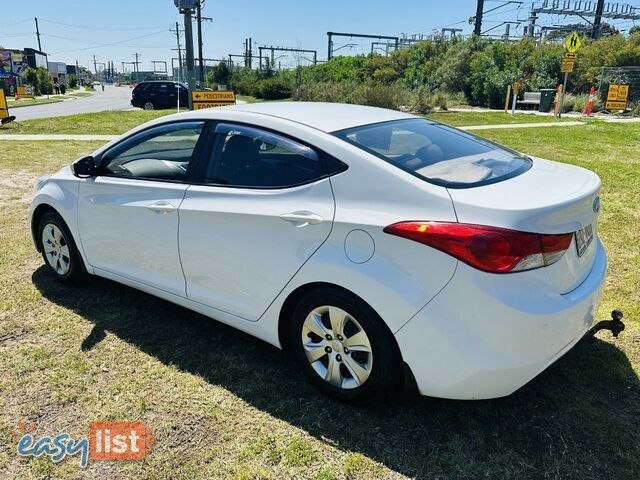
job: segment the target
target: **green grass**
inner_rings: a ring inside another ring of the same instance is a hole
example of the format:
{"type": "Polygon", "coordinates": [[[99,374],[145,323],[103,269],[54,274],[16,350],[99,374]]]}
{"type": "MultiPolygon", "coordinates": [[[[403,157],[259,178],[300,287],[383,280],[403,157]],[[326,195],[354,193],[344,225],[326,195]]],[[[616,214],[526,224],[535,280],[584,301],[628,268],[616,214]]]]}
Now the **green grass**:
{"type": "Polygon", "coordinates": [[[175,110],[154,110],[150,111],[140,110],[133,111],[111,111],[63,116],[29,120],[18,123],[10,123],[0,129],[0,134],[17,134],[21,133],[28,134],[101,134],[105,135],[114,134],[122,134],[134,127],[150,120],[169,114],[175,113],[175,110]]]}
{"type": "Polygon", "coordinates": [[[290,98],[281,99],[277,100],[266,100],[251,96],[247,95],[238,95],[236,96],[237,100],[245,101],[247,103],[273,102],[289,102],[293,100],[290,98]]]}
{"type": "Polygon", "coordinates": [[[64,96],[71,97],[79,98],[91,96],[94,94],[87,92],[73,91],[67,94],[64,96]]]}
{"type": "Polygon", "coordinates": [[[478,111],[467,111],[463,112],[457,111],[441,112],[437,112],[426,115],[427,118],[454,126],[487,125],[517,124],[524,123],[539,123],[580,120],[578,117],[557,119],[551,115],[540,115],[524,113],[517,113],[513,115],[506,113],[493,111],[489,112],[480,110],[478,111]]]}
{"type": "Polygon", "coordinates": [[[13,107],[23,106],[27,106],[45,104],[58,102],[62,100],[62,97],[54,96],[49,98],[43,97],[39,97],[32,99],[24,99],[15,100],[11,98],[7,98],[7,103],[10,109],[13,107]]]}
{"type": "Polygon", "coordinates": [[[98,142],[3,142],[0,152],[0,421],[0,478],[78,478],[267,479],[298,478],[333,480],[405,478],[462,479],[636,479],[640,477],[640,244],[637,233],[640,222],[640,124],[593,124],[563,129],[486,130],[482,135],[528,153],[592,168],[603,179],[600,231],[609,252],[610,263],[605,295],[598,316],[605,319],[612,307],[622,307],[630,321],[618,340],[603,331],[594,345],[580,345],[519,391],[501,400],[467,402],[411,397],[361,409],[339,404],[321,396],[303,380],[297,367],[280,351],[217,322],[135,290],[96,277],[73,287],[57,283],[46,271],[31,244],[27,215],[33,179],[97,148],[98,142]],[[143,420],[156,434],[155,450],[142,462],[90,462],[87,471],[79,470],[76,457],[54,465],[46,458],[20,460],[15,453],[16,439],[8,433],[22,419],[36,419],[39,435],[67,432],[76,437],[86,436],[91,420],[143,420]]]}
{"type": "Polygon", "coordinates": [[[250,103],[255,103],[263,101],[255,97],[247,95],[237,95],[236,98],[238,100],[245,101],[243,102],[250,103]]]}

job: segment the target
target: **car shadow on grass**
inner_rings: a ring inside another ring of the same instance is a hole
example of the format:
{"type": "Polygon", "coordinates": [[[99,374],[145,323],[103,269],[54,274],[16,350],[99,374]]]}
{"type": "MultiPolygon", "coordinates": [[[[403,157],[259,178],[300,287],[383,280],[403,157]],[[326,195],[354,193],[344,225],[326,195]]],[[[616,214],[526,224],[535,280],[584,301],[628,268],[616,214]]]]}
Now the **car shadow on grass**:
{"type": "Polygon", "coordinates": [[[92,332],[77,349],[89,351],[109,332],[163,362],[222,386],[255,407],[306,431],[313,436],[345,451],[358,452],[383,464],[394,471],[416,478],[638,478],[640,471],[640,383],[626,356],[611,343],[601,341],[579,345],[527,385],[509,397],[488,401],[455,401],[405,395],[388,403],[357,408],[335,402],[321,395],[305,382],[295,365],[279,350],[235,329],[160,299],[104,279],[93,278],[78,286],[68,286],[57,282],[42,266],[31,275],[35,286],[50,301],[74,311],[94,324],[92,332]]]}

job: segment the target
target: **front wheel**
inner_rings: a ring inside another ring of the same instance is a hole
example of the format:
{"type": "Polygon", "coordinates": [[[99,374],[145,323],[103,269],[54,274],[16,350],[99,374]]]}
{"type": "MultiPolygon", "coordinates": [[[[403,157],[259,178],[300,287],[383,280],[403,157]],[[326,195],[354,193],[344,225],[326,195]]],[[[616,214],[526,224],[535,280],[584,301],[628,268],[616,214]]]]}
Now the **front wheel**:
{"type": "Polygon", "coordinates": [[[155,108],[155,106],[153,102],[147,101],[149,102],[145,102],[144,107],[145,110],[154,110],[155,108]]]}
{"type": "Polygon", "coordinates": [[[63,219],[56,213],[48,212],[43,215],[39,222],[39,227],[38,231],[40,235],[42,256],[47,266],[57,279],[64,281],[72,281],[81,277],[84,273],[82,269],[80,256],[70,232],[67,227],[63,219]]]}
{"type": "Polygon", "coordinates": [[[339,289],[322,288],[302,298],[293,311],[290,336],[290,345],[307,378],[324,393],[344,402],[360,404],[391,395],[396,389],[402,374],[401,364],[393,338],[380,317],[363,301],[354,295],[339,289]]]}

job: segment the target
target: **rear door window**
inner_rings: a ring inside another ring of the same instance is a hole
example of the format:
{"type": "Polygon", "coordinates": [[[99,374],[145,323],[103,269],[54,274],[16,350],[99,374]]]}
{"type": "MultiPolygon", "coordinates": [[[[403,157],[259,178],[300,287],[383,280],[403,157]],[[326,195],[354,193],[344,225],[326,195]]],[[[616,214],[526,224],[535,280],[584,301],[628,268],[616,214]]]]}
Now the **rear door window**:
{"type": "Polygon", "coordinates": [[[320,153],[307,146],[272,132],[249,126],[221,123],[215,129],[217,140],[205,177],[205,182],[236,187],[263,188],[285,188],[312,182],[327,176],[326,166],[320,153]]]}
{"type": "Polygon", "coordinates": [[[465,188],[495,183],[521,174],[531,168],[532,162],[529,158],[510,150],[461,131],[422,119],[410,119],[362,126],[334,133],[336,136],[365,150],[431,183],[451,188],[465,188]]]}
{"type": "Polygon", "coordinates": [[[141,93],[148,91],[151,84],[147,83],[142,83],[138,85],[137,85],[135,89],[134,88],[134,93],[138,94],[141,93]]]}

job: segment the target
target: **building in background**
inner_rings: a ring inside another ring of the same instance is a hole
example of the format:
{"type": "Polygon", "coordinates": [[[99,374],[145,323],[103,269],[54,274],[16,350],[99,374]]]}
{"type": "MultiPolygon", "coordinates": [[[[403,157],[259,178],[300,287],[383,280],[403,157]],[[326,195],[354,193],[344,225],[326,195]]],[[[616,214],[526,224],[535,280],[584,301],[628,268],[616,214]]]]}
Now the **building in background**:
{"type": "Polygon", "coordinates": [[[48,61],[48,71],[54,82],[54,83],[68,85],[67,64],[63,62],[56,62],[48,61]]]}
{"type": "Polygon", "coordinates": [[[25,70],[28,67],[24,51],[16,49],[2,49],[0,52],[0,87],[2,87],[6,94],[13,95],[16,87],[22,84],[21,80],[25,70]]]}
{"type": "Polygon", "coordinates": [[[4,91],[6,95],[14,95],[16,87],[23,84],[23,78],[25,71],[28,67],[37,68],[39,67],[47,69],[47,54],[31,48],[26,48],[22,50],[16,49],[0,49],[0,86],[4,91]]]}
{"type": "Polygon", "coordinates": [[[30,48],[24,48],[24,54],[26,58],[27,65],[32,68],[43,68],[47,69],[47,54],[43,52],[30,48]]]}

